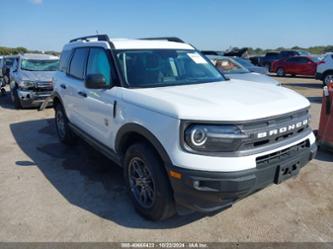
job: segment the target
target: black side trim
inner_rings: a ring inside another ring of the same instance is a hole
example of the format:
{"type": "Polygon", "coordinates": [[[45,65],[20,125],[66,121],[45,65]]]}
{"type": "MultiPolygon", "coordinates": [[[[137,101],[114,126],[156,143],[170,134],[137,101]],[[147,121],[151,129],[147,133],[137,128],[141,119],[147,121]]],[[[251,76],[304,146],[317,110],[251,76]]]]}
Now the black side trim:
{"type": "Polygon", "coordinates": [[[79,136],[83,139],[89,144],[97,150],[103,154],[119,166],[121,166],[121,160],[120,158],[114,151],[103,144],[96,140],[88,134],[76,126],[70,123],[69,124],[69,125],[73,132],[79,136]]]}
{"type": "Polygon", "coordinates": [[[142,126],[134,123],[128,123],[121,127],[118,132],[116,138],[115,142],[115,146],[116,152],[120,151],[124,141],[123,139],[129,134],[133,132],[144,137],[145,138],[153,145],[166,165],[171,165],[171,160],[163,146],[155,136],[148,130],[142,126]]]}

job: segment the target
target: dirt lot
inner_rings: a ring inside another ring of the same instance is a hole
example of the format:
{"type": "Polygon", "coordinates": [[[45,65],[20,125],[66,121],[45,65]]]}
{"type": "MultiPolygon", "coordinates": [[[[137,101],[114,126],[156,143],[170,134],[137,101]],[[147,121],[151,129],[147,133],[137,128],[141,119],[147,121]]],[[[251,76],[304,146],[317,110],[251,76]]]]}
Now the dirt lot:
{"type": "MultiPolygon", "coordinates": [[[[155,223],[146,221],[135,213],[125,189],[121,170],[84,143],[80,143],[74,147],[66,147],[58,142],[55,132],[52,108],[40,113],[35,110],[14,110],[8,97],[0,97],[0,241],[206,241],[333,241],[333,155],[326,152],[319,152],[316,159],[303,169],[299,176],[280,185],[273,185],[237,203],[231,208],[212,217],[203,217],[196,215],[174,218],[165,222],[155,223]]],[[[321,83],[312,79],[294,78],[278,78],[285,86],[293,89],[308,97],[312,104],[312,127],[318,129],[321,98],[321,83]]]]}

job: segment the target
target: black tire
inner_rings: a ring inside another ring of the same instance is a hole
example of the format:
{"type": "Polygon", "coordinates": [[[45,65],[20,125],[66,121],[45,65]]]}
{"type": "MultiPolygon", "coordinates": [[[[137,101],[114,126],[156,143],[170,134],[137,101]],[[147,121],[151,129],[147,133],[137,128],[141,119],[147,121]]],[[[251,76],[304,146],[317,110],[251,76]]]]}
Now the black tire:
{"type": "Polygon", "coordinates": [[[6,75],[5,74],[3,79],[4,81],[4,85],[9,85],[9,83],[10,81],[8,76],[6,75]]]}
{"type": "Polygon", "coordinates": [[[266,67],[269,73],[271,70],[271,65],[268,63],[264,65],[265,69],[266,67]]]}
{"type": "Polygon", "coordinates": [[[329,82],[333,80],[333,72],[329,72],[325,74],[323,78],[323,85],[326,86],[329,82]]]}
{"type": "Polygon", "coordinates": [[[282,77],[286,76],[285,75],[285,72],[283,68],[281,67],[279,67],[276,71],[277,76],[282,77]]]}
{"type": "Polygon", "coordinates": [[[14,87],[11,91],[11,96],[12,102],[14,105],[15,109],[22,109],[22,105],[18,95],[17,88],[18,87],[14,87]]]}
{"type": "Polygon", "coordinates": [[[67,145],[70,145],[75,144],[76,140],[77,142],[77,138],[76,136],[71,129],[68,124],[69,124],[69,122],[64,110],[61,104],[57,104],[55,107],[55,121],[56,129],[58,136],[59,140],[63,143],[67,145]]]}
{"type": "Polygon", "coordinates": [[[123,163],[125,180],[127,184],[131,199],[137,212],[144,217],[152,221],[164,220],[174,215],[175,214],[175,210],[172,191],[169,180],[162,161],[160,159],[154,149],[147,143],[137,143],[130,146],[126,152],[123,163]],[[137,174],[135,174],[141,170],[134,170],[134,168],[144,168],[141,172],[145,177],[141,177],[137,174]],[[146,196],[147,204],[144,200],[140,200],[142,196],[146,196]],[[134,162],[139,163],[135,166],[134,162]],[[145,194],[141,194],[144,192],[148,192],[145,194]]]}

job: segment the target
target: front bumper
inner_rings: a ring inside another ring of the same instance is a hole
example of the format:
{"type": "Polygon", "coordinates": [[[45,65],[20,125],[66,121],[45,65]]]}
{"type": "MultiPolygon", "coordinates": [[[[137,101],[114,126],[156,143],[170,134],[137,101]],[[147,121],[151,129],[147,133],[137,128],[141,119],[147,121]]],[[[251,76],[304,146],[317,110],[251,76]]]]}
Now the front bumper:
{"type": "MultiPolygon", "coordinates": [[[[50,91],[42,91],[40,92],[28,90],[23,90],[21,89],[16,92],[18,92],[18,96],[23,107],[36,107],[40,106],[47,97],[51,96],[52,92],[50,91]]],[[[52,103],[51,101],[50,106],[52,103]]]]}
{"type": "Polygon", "coordinates": [[[317,150],[316,144],[310,145],[307,140],[307,146],[303,143],[294,146],[266,158],[259,158],[258,163],[256,168],[252,169],[233,172],[211,172],[194,170],[190,170],[178,167],[172,167],[172,170],[178,172],[182,175],[181,179],[177,179],[170,177],[172,187],[174,191],[174,198],[180,213],[191,211],[197,211],[207,213],[225,209],[232,206],[237,200],[249,195],[273,183],[278,184],[289,178],[297,175],[302,167],[315,157],[317,150]]]}

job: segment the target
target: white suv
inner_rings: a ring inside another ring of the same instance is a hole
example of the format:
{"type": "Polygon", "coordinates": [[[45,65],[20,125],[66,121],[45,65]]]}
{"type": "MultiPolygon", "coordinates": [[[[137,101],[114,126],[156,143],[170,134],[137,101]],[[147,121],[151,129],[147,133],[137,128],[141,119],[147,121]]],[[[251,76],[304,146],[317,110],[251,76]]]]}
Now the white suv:
{"type": "Polygon", "coordinates": [[[298,174],[299,170],[313,158],[316,152],[315,138],[309,126],[309,101],[302,96],[286,88],[254,83],[250,84],[241,80],[226,80],[210,61],[193,47],[177,38],[157,38],[130,40],[122,39],[109,39],[107,35],[98,35],[74,39],[63,47],[60,62],[60,71],[55,74],[53,99],[54,103],[57,132],[61,141],[67,144],[72,144],[78,135],[123,168],[130,195],[138,212],[149,219],[160,220],[171,216],[177,211],[182,214],[195,211],[212,212],[230,207],[235,201],[271,184],[280,182],[298,174]]]}
{"type": "Polygon", "coordinates": [[[317,79],[322,80],[324,85],[326,85],[331,82],[333,82],[333,53],[327,53],[321,62],[320,61],[317,67],[316,78],[317,79]]]}

